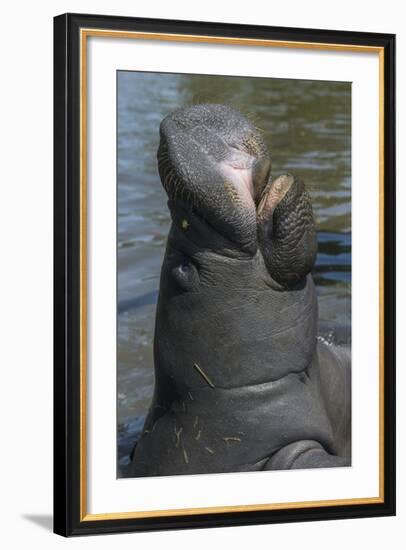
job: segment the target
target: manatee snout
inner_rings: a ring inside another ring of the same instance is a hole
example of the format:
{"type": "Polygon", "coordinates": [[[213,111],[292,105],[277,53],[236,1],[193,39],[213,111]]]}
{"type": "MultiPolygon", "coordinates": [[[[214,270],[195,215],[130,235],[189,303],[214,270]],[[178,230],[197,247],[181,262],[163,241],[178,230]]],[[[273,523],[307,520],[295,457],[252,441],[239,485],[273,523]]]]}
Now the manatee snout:
{"type": "Polygon", "coordinates": [[[160,143],[157,156],[161,180],[170,200],[172,212],[175,206],[192,213],[232,243],[235,248],[254,256],[259,249],[263,256],[265,265],[273,280],[283,287],[295,285],[310,272],[314,264],[317,250],[315,227],[310,199],[303,182],[288,174],[271,180],[271,157],[262,136],[255,126],[237,111],[227,106],[204,104],[181,109],[165,118],[160,126],[160,143]]]}
{"type": "Polygon", "coordinates": [[[204,220],[243,251],[252,255],[256,253],[257,248],[256,223],[256,203],[268,181],[271,167],[270,155],[259,131],[241,114],[228,106],[212,104],[203,104],[181,109],[168,116],[160,123],[160,142],[157,155],[160,178],[170,200],[190,210],[204,220]]]}

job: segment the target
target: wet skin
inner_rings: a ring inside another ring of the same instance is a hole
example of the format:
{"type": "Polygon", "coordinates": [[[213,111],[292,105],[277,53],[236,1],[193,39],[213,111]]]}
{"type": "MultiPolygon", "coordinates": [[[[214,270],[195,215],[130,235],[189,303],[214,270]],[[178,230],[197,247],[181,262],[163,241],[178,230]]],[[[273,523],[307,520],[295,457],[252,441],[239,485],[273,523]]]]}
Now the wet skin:
{"type": "Polygon", "coordinates": [[[327,344],[317,338],[318,322],[317,299],[311,273],[316,258],[317,242],[311,203],[303,182],[291,175],[271,178],[271,158],[260,134],[252,124],[239,113],[224,105],[197,105],[174,112],[161,122],[158,161],[161,180],[167,193],[172,222],[162,268],[154,338],[155,392],[142,435],[132,455],[131,476],[142,476],[344,466],[350,465],[350,355],[348,349],[327,344]]]}

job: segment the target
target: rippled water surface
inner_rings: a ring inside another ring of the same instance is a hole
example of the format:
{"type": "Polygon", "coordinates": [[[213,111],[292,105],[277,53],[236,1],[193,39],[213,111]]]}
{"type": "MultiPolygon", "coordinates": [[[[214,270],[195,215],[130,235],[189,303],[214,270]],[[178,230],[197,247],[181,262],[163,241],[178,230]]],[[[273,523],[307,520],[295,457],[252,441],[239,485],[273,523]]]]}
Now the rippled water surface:
{"type": "Polygon", "coordinates": [[[159,124],[163,117],[179,107],[204,102],[226,103],[238,109],[261,129],[272,153],[274,176],[286,172],[294,173],[304,180],[311,194],[317,223],[319,250],[314,275],[318,293],[321,324],[326,327],[350,327],[351,311],[351,86],[347,83],[188,75],[119,72],[118,77],[118,396],[118,425],[119,463],[125,468],[133,433],[139,429],[150,401],[154,381],[152,347],[154,320],[160,270],[170,220],[166,205],[166,196],[161,186],[157,170],[156,153],[159,140],[159,124]]]}

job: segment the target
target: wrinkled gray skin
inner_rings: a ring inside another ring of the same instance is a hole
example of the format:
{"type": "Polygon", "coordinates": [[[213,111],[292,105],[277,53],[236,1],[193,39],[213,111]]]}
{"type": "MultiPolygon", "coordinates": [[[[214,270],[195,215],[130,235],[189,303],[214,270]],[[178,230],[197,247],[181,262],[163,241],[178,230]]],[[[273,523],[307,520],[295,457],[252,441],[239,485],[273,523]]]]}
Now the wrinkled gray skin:
{"type": "Polygon", "coordinates": [[[143,476],[345,466],[350,465],[350,353],[343,347],[339,348],[317,339],[318,311],[315,287],[310,273],[315,261],[317,249],[315,227],[310,201],[302,182],[287,174],[272,181],[270,156],[258,131],[239,113],[224,105],[198,105],[174,112],[161,122],[158,161],[161,180],[168,195],[172,221],[161,276],[154,345],[156,385],[152,404],[141,437],[132,456],[131,476],[143,476]]]}

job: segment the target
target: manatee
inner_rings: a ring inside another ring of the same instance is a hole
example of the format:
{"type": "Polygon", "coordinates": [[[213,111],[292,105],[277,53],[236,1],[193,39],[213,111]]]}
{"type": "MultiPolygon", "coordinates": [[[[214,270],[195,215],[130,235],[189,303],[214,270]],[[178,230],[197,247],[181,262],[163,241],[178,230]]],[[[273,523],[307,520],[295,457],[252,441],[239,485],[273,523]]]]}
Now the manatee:
{"type": "Polygon", "coordinates": [[[271,156],[260,133],[250,121],[228,105],[202,104],[178,110],[165,118],[160,125],[160,142],[157,156],[160,177],[167,195],[172,220],[162,267],[154,337],[155,384],[153,399],[140,439],[132,453],[131,476],[149,476],[351,466],[350,351],[346,346],[335,346],[318,337],[318,302],[311,272],[316,260],[317,246],[316,230],[310,198],[303,182],[293,175],[285,174],[275,178],[271,174],[271,156]]]}

